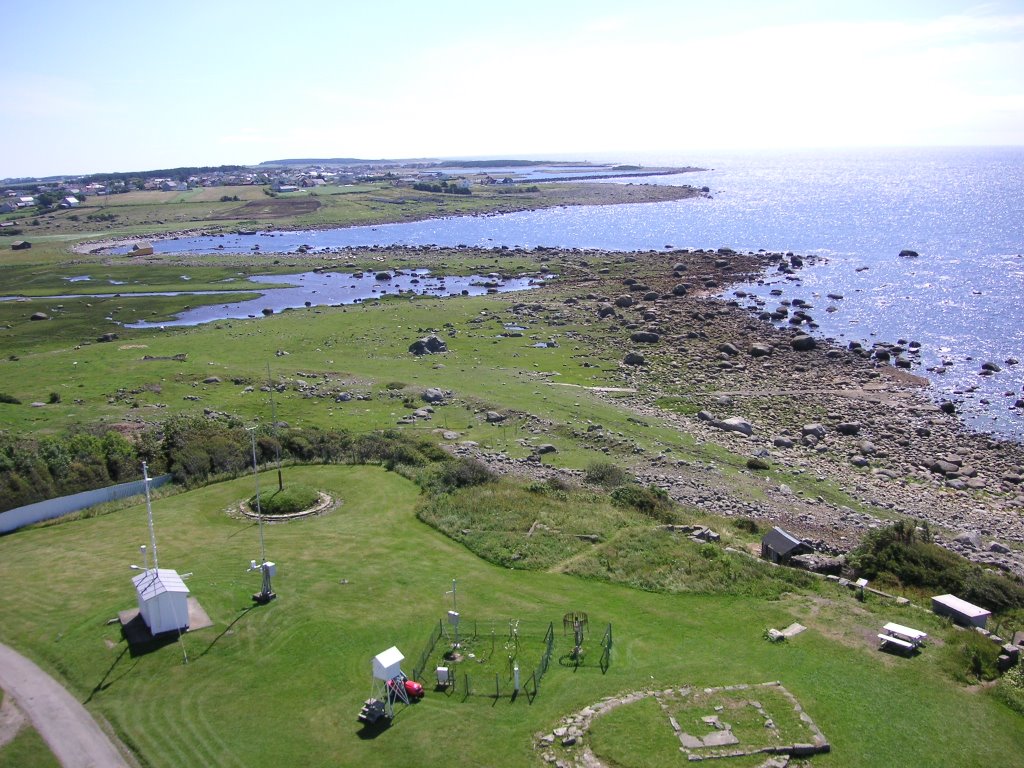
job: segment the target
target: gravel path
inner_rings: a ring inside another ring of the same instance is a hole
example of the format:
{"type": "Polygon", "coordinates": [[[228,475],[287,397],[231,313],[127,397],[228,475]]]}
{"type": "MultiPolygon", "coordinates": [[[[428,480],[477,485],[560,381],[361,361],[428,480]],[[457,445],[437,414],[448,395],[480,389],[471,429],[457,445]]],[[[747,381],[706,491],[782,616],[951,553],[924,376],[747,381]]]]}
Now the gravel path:
{"type": "Polygon", "coordinates": [[[64,688],[38,666],[9,647],[0,642],[0,685],[15,702],[43,738],[62,766],[66,768],[129,768],[125,758],[84,707],[64,688]]]}

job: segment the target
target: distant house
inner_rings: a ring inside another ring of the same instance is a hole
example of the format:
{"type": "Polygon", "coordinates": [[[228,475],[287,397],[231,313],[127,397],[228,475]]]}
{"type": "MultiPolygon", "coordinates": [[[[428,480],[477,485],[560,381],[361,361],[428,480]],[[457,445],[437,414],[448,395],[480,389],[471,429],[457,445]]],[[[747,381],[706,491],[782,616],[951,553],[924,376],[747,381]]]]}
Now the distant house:
{"type": "Polygon", "coordinates": [[[958,624],[983,628],[986,626],[987,620],[991,615],[991,611],[972,604],[951,594],[932,596],[932,611],[938,615],[951,617],[958,624]]]}
{"type": "Polygon", "coordinates": [[[761,557],[774,563],[787,563],[795,556],[809,553],[813,551],[811,547],[796,537],[779,527],[775,527],[762,538],[761,547],[761,557]]]}
{"type": "Polygon", "coordinates": [[[11,243],[11,250],[26,250],[32,247],[30,241],[19,240],[11,243]]]}
{"type": "Polygon", "coordinates": [[[18,207],[27,207],[36,205],[36,199],[32,196],[23,196],[18,199],[17,203],[18,207]]]}
{"type": "Polygon", "coordinates": [[[140,241],[132,246],[130,255],[139,256],[152,255],[154,252],[153,246],[147,241],[140,241]]]}
{"type": "Polygon", "coordinates": [[[67,196],[59,204],[61,208],[71,208],[80,206],[80,201],[76,197],[72,196],[67,196]]]}
{"type": "Polygon", "coordinates": [[[18,204],[12,200],[8,200],[0,203],[0,213],[9,213],[18,210],[18,204]]]}

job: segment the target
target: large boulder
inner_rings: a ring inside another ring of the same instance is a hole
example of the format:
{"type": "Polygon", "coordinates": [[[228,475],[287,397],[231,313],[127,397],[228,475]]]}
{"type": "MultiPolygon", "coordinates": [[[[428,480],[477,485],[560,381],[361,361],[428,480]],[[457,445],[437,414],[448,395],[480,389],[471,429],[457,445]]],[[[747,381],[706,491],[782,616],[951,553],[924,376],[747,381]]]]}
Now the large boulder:
{"type": "Polygon", "coordinates": [[[623,294],[616,298],[614,303],[616,307],[627,308],[634,304],[633,297],[627,294],[623,294]]]}
{"type": "Polygon", "coordinates": [[[718,421],[711,421],[710,424],[715,427],[725,431],[737,432],[746,436],[751,436],[753,432],[753,428],[750,422],[743,418],[737,416],[718,421]]]}
{"type": "Polygon", "coordinates": [[[627,365],[638,366],[644,365],[645,361],[645,357],[641,353],[635,352],[628,352],[622,361],[627,365]]]}
{"type": "Polygon", "coordinates": [[[638,343],[656,343],[660,341],[660,334],[648,331],[638,331],[631,334],[631,341],[638,343]]]}
{"type": "Polygon", "coordinates": [[[816,423],[803,426],[800,433],[805,437],[811,435],[820,440],[825,437],[826,431],[823,425],[816,423]]]}
{"type": "Polygon", "coordinates": [[[816,348],[816,340],[811,336],[804,334],[800,334],[791,338],[791,346],[794,351],[809,351],[816,348]]]}
{"type": "Polygon", "coordinates": [[[417,340],[410,345],[408,351],[415,355],[419,355],[439,353],[448,351],[446,343],[435,335],[431,335],[417,340]]]}
{"type": "Polygon", "coordinates": [[[422,393],[422,398],[425,402],[432,403],[438,403],[444,401],[444,392],[438,388],[428,388],[422,393]]]}
{"type": "Polygon", "coordinates": [[[731,343],[727,342],[723,342],[717,346],[716,350],[729,356],[734,356],[739,355],[739,349],[731,343]]]}

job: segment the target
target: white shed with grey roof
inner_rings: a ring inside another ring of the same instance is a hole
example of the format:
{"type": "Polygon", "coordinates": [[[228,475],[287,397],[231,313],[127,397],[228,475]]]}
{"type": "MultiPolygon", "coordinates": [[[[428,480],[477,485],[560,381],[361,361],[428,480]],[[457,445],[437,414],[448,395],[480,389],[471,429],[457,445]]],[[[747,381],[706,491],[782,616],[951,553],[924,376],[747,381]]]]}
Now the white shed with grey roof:
{"type": "Polygon", "coordinates": [[[972,604],[951,594],[931,597],[933,612],[939,615],[951,617],[958,624],[983,628],[986,626],[987,620],[991,615],[991,611],[972,604]]]}
{"type": "Polygon", "coordinates": [[[153,636],[167,632],[187,630],[189,625],[188,597],[189,590],[176,570],[151,568],[132,578],[137,594],[140,614],[153,636]]]}

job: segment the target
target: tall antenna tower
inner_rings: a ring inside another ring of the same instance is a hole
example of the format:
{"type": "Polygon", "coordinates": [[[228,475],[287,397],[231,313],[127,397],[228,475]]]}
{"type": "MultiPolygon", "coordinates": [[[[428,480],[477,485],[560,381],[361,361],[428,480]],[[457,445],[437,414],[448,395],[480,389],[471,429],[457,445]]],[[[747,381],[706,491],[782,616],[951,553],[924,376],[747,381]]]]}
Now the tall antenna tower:
{"type": "Polygon", "coordinates": [[[253,594],[252,599],[259,604],[267,604],[277,596],[272,590],[271,579],[276,573],[276,563],[266,561],[265,543],[263,525],[263,517],[260,496],[255,436],[255,426],[246,430],[250,432],[255,488],[255,495],[259,532],[261,560],[259,566],[255,560],[251,560],[248,571],[259,570],[262,575],[262,584],[260,592],[253,594]]]}
{"type": "Polygon", "coordinates": [[[266,366],[267,367],[268,385],[272,415],[273,431],[275,442],[276,462],[279,491],[283,490],[283,479],[281,465],[281,456],[280,441],[278,433],[278,423],[276,415],[276,408],[274,396],[274,388],[272,384],[269,361],[266,366]]]}
{"type": "Polygon", "coordinates": [[[159,569],[158,562],[158,557],[151,501],[150,488],[150,480],[147,463],[144,461],[142,464],[143,469],[148,525],[153,563],[153,570],[159,569]]]}

